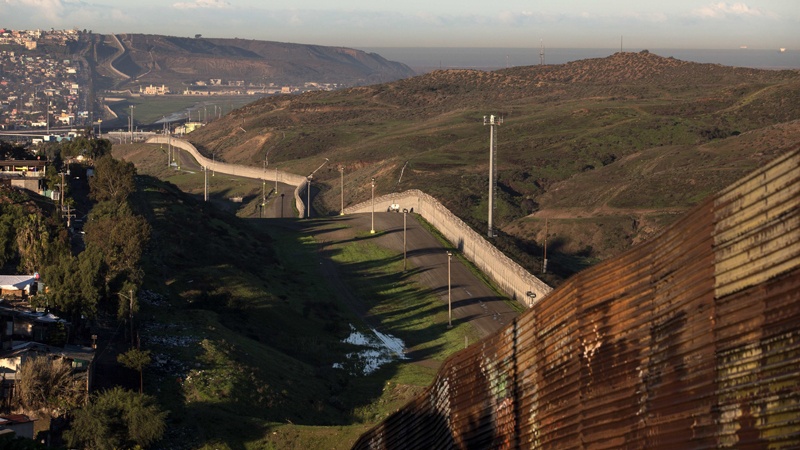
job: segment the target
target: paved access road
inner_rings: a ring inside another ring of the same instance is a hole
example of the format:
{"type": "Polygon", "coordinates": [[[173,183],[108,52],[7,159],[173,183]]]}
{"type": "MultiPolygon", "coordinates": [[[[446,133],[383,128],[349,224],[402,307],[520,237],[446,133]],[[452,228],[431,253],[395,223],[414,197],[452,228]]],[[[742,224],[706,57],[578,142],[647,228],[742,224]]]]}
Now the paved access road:
{"type": "MultiPolygon", "coordinates": [[[[515,310],[466,267],[457,256],[453,255],[450,264],[451,296],[452,302],[452,318],[454,325],[463,321],[470,321],[482,337],[492,333],[510,323],[518,314],[515,310]]],[[[407,263],[418,283],[435,293],[446,306],[448,302],[448,262],[447,251],[438,240],[425,229],[416,219],[415,214],[408,214],[406,232],[407,263]]],[[[327,217],[316,225],[314,220],[305,222],[304,231],[313,234],[316,240],[325,246],[350,240],[358,233],[369,233],[372,227],[372,214],[354,214],[352,215],[327,217]],[[331,226],[331,222],[342,222],[336,226],[331,226]]],[[[401,253],[403,252],[403,213],[375,212],[374,221],[376,245],[401,253]]],[[[335,272],[328,275],[335,276],[335,272]]]]}
{"type": "MultiPolygon", "coordinates": [[[[457,256],[453,255],[450,264],[452,319],[454,324],[469,320],[482,337],[495,332],[511,322],[518,314],[515,310],[466,267],[457,256]]],[[[414,271],[412,275],[420,285],[436,293],[444,305],[448,304],[448,259],[445,247],[417,221],[415,214],[407,214],[406,242],[408,267],[414,271]]],[[[316,213],[312,210],[312,220],[294,219],[285,225],[312,234],[317,241],[326,245],[352,240],[357,233],[369,232],[373,226],[373,214],[366,213],[341,216],[328,216],[315,221],[316,213]],[[341,226],[330,226],[330,221],[341,222],[341,226]]],[[[403,251],[403,213],[375,212],[374,224],[376,244],[399,253],[403,251]]],[[[268,197],[264,211],[264,218],[295,218],[293,206],[295,187],[287,184],[278,183],[278,194],[273,193],[268,197]]],[[[181,166],[187,170],[203,170],[188,152],[180,151],[181,166]]],[[[357,313],[364,314],[364,309],[359,307],[357,297],[348,291],[344,293],[357,313]]],[[[330,261],[323,261],[325,272],[336,278],[336,266],[330,261]]],[[[333,280],[328,280],[338,289],[347,291],[347,287],[333,280]]],[[[267,182],[266,188],[269,193],[274,189],[274,182],[267,182]]]]}

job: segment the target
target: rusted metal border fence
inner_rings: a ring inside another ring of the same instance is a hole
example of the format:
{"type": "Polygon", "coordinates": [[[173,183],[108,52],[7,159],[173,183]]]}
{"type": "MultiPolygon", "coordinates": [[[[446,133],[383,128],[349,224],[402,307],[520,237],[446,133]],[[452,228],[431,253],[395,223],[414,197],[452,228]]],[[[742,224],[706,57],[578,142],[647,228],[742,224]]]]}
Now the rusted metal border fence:
{"type": "Polygon", "coordinates": [[[619,449],[800,448],[800,150],[794,150],[705,201],[653,240],[573,277],[505,328],[448,359],[428,390],[361,437],[353,447],[357,449],[488,448],[619,449]]]}

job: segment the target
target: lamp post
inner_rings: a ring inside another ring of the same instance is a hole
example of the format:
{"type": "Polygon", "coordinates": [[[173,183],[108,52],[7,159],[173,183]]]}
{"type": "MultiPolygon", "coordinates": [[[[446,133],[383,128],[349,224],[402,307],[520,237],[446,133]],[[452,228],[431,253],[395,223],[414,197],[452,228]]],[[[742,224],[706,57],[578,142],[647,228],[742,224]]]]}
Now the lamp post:
{"type": "Polygon", "coordinates": [[[307,208],[306,206],[307,213],[306,217],[310,219],[311,212],[311,208],[310,197],[313,174],[308,176],[307,197],[307,208]]]}
{"type": "Polygon", "coordinates": [[[281,218],[285,217],[284,216],[283,210],[284,206],[284,193],[281,193],[281,218]]]}
{"type": "Polygon", "coordinates": [[[133,141],[133,133],[134,117],[134,113],[135,105],[130,105],[130,116],[129,121],[130,119],[129,131],[131,140],[131,144],[133,141]]]}
{"type": "Polygon", "coordinates": [[[493,115],[488,116],[484,116],[484,125],[490,125],[490,150],[489,173],[489,187],[488,210],[488,237],[494,237],[493,224],[493,214],[495,195],[497,166],[496,141],[496,136],[495,127],[503,122],[502,117],[497,117],[493,115]]]}
{"type": "Polygon", "coordinates": [[[452,328],[452,312],[451,289],[451,262],[452,252],[448,251],[447,253],[448,261],[448,328],[452,328]]]}
{"type": "Polygon", "coordinates": [[[407,241],[406,237],[407,223],[407,210],[404,210],[403,213],[404,222],[403,235],[403,272],[406,272],[407,268],[407,241]]]}
{"type": "Polygon", "coordinates": [[[371,180],[372,203],[371,224],[371,229],[370,233],[373,234],[375,233],[374,220],[375,204],[374,200],[375,184],[375,179],[374,176],[371,180]]]}
{"type": "Polygon", "coordinates": [[[344,167],[340,165],[339,169],[341,176],[341,206],[340,215],[344,215],[343,208],[344,210],[344,167]]]}

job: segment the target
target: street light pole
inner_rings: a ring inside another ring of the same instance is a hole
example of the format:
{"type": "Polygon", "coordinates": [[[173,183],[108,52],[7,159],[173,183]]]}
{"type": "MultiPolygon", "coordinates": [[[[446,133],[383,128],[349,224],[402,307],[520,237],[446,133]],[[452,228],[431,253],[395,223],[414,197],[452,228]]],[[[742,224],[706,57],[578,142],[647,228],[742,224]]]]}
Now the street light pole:
{"type": "Polygon", "coordinates": [[[484,116],[484,125],[490,125],[490,150],[489,173],[489,187],[488,210],[488,237],[494,237],[493,226],[493,213],[495,197],[496,179],[496,158],[496,139],[495,126],[501,124],[503,121],[502,117],[497,117],[493,115],[488,116],[484,116]]]}
{"type": "Polygon", "coordinates": [[[306,208],[307,212],[307,218],[310,218],[311,212],[311,206],[310,199],[311,187],[313,175],[309,175],[308,177],[307,194],[307,204],[306,208]]]}
{"type": "Polygon", "coordinates": [[[407,223],[407,211],[404,211],[403,214],[404,219],[403,238],[403,272],[406,272],[407,268],[407,241],[406,237],[407,223]]]}
{"type": "Polygon", "coordinates": [[[133,133],[134,117],[134,113],[135,105],[130,105],[130,123],[129,130],[131,141],[132,144],[133,142],[133,133]]]}
{"type": "Polygon", "coordinates": [[[340,215],[344,215],[343,208],[344,210],[344,168],[343,166],[339,166],[339,170],[341,175],[341,206],[340,215]]]}
{"type": "Polygon", "coordinates": [[[373,234],[375,233],[374,221],[375,205],[374,199],[375,185],[375,179],[374,176],[371,180],[372,203],[371,225],[371,229],[370,233],[373,234]]]}
{"type": "Polygon", "coordinates": [[[452,328],[452,311],[451,288],[451,262],[452,252],[448,251],[447,253],[448,261],[448,328],[452,328]]]}

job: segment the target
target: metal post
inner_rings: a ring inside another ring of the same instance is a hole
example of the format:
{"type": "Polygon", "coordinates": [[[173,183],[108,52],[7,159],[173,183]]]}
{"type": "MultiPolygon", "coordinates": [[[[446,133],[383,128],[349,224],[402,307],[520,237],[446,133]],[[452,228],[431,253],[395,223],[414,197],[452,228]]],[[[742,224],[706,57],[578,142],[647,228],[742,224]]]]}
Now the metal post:
{"type": "Polygon", "coordinates": [[[374,176],[371,180],[372,203],[371,224],[371,229],[370,233],[373,234],[375,233],[374,221],[375,205],[374,199],[375,185],[375,179],[374,176]]]}
{"type": "Polygon", "coordinates": [[[547,256],[546,252],[547,248],[548,222],[546,217],[545,228],[545,232],[543,250],[543,254],[542,273],[546,273],[547,267],[547,256]]]}
{"type": "Polygon", "coordinates": [[[494,132],[493,119],[490,128],[490,150],[489,173],[489,188],[488,221],[488,237],[493,237],[493,218],[494,196],[494,170],[495,170],[493,162],[494,158],[494,132]]]}
{"type": "Polygon", "coordinates": [[[285,194],[281,193],[281,218],[285,217],[284,216],[283,210],[284,206],[284,195],[285,194]]]}
{"type": "Polygon", "coordinates": [[[339,169],[341,176],[341,206],[340,215],[344,215],[344,211],[343,213],[344,207],[344,177],[343,179],[344,173],[344,167],[340,165],[339,169]]]}
{"type": "Polygon", "coordinates": [[[310,219],[311,211],[310,195],[311,191],[312,175],[308,175],[307,194],[307,202],[306,209],[307,213],[306,217],[310,219]]]}
{"type": "Polygon", "coordinates": [[[134,113],[135,105],[130,105],[130,122],[129,131],[131,140],[131,144],[133,141],[133,135],[134,117],[134,113]]]}
{"type": "Polygon", "coordinates": [[[489,192],[488,215],[488,226],[487,237],[494,237],[493,226],[493,214],[495,195],[496,173],[495,155],[496,147],[495,126],[502,123],[502,117],[497,117],[493,115],[488,116],[484,116],[484,125],[490,125],[490,150],[489,173],[489,192]]]}
{"type": "Polygon", "coordinates": [[[204,167],[204,201],[208,202],[208,167],[204,167]]]}
{"type": "Polygon", "coordinates": [[[452,328],[452,311],[451,288],[451,262],[452,252],[448,251],[447,253],[448,259],[448,328],[452,328]]]}
{"type": "Polygon", "coordinates": [[[407,211],[404,211],[403,214],[404,219],[403,238],[403,263],[404,263],[403,267],[403,271],[406,272],[407,268],[407,241],[406,237],[407,223],[407,211]]]}

